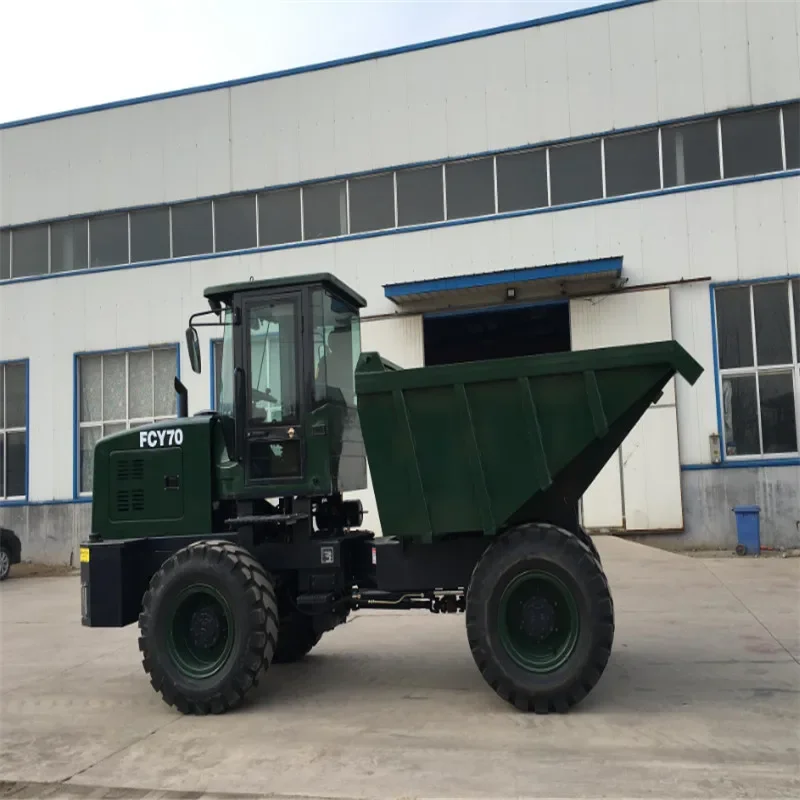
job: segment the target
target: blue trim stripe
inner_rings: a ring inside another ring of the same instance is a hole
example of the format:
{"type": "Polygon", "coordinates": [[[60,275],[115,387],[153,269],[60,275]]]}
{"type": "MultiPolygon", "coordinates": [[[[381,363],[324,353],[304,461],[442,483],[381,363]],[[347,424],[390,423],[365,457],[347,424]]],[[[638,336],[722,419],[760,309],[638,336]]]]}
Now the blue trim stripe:
{"type": "Polygon", "coordinates": [[[21,277],[0,281],[0,287],[12,284],[92,275],[98,273],[151,267],[160,265],[184,263],[317,246],[412,233],[421,231],[476,224],[549,213],[557,213],[573,209],[634,201],[680,193],[717,189],[737,185],[784,179],[800,176],[800,168],[777,173],[717,181],[710,183],[668,188],[632,195],[604,198],[591,201],[542,208],[500,213],[489,216],[444,221],[327,238],[220,253],[215,253],[138,263],[21,277]]]}
{"type": "MultiPolygon", "coordinates": [[[[180,352],[181,348],[180,342],[163,342],[152,344],[135,346],[123,348],[114,348],[103,350],[82,351],[73,353],[73,497],[71,502],[91,502],[91,496],[81,495],[79,482],[80,472],[80,449],[79,432],[80,428],[79,411],[79,382],[78,375],[80,358],[101,355],[108,355],[139,352],[158,349],[176,348],[176,375],[180,380],[181,364],[180,352]]],[[[178,401],[176,395],[176,415],[178,401]]]]}
{"type": "MultiPolygon", "coordinates": [[[[0,507],[23,505],[28,503],[30,488],[29,482],[30,478],[30,432],[31,428],[30,419],[30,361],[28,357],[14,359],[0,360],[0,367],[20,364],[25,367],[25,461],[24,488],[24,495],[8,500],[0,498],[0,507]]],[[[4,478],[0,473],[0,486],[4,478]]],[[[2,401],[2,396],[0,396],[0,404],[2,401]]]]}
{"type": "Polygon", "coordinates": [[[73,460],[73,498],[79,497],[79,476],[78,463],[79,441],[79,411],[78,398],[79,394],[78,390],[79,382],[79,354],[74,352],[73,357],[73,460]]]}
{"type": "Polygon", "coordinates": [[[716,405],[717,425],[717,431],[720,441],[720,451],[721,457],[724,462],[724,448],[723,421],[720,390],[720,378],[718,354],[718,339],[714,285],[713,283],[709,285],[710,311],[712,342],[714,393],[716,405]]]}
{"type": "Polygon", "coordinates": [[[777,281],[795,280],[800,278],[800,273],[787,273],[766,277],[746,279],[737,279],[725,281],[715,281],[710,284],[711,288],[721,288],[735,286],[746,286],[767,283],[773,283],[777,281]]]}
{"type": "Polygon", "coordinates": [[[0,123],[0,130],[46,121],[195,94],[230,88],[359,63],[371,60],[409,53],[524,29],[538,27],[563,21],[612,11],[655,1],[651,0],[617,0],[609,3],[548,16],[421,42],[317,63],[248,77],[100,104],[13,121],[0,123]]]}
{"type": "Polygon", "coordinates": [[[704,471],[711,470],[744,469],[772,468],[783,467],[800,466],[800,458],[794,457],[790,457],[783,459],[751,459],[739,461],[728,461],[716,464],[711,463],[703,464],[691,464],[681,465],[681,471],[704,471]]]}
{"type": "Polygon", "coordinates": [[[622,268],[622,257],[615,257],[582,262],[493,272],[385,285],[384,290],[385,296],[390,299],[425,293],[432,293],[495,286],[512,282],[518,283],[593,275],[609,272],[614,272],[618,278],[622,268]]]}

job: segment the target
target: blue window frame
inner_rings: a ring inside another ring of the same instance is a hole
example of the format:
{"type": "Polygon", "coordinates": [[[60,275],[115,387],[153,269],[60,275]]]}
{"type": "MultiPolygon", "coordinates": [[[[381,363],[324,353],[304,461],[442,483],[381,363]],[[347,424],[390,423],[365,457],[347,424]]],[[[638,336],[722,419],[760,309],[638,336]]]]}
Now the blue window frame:
{"type": "Polygon", "coordinates": [[[800,277],[782,277],[743,283],[722,284],[712,287],[712,308],[714,319],[718,406],[723,459],[730,462],[754,460],[795,459],[800,455],[800,277]]]}
{"type": "Polygon", "coordinates": [[[28,500],[29,450],[29,361],[25,359],[0,362],[0,503],[28,500]]]}
{"type": "Polygon", "coordinates": [[[255,188],[248,192],[193,199],[189,202],[110,210],[91,218],[86,242],[87,218],[48,221],[0,230],[0,280],[28,280],[85,269],[115,269],[159,263],[175,258],[210,258],[235,250],[247,251],[300,246],[346,236],[384,235],[414,224],[436,227],[510,213],[534,213],[581,204],[595,204],[674,191],[788,175],[798,168],[798,101],[793,100],[603,132],[591,136],[536,143],[506,150],[475,153],[420,163],[388,165],[376,171],[324,177],[306,183],[255,188]],[[380,184],[380,204],[364,188],[380,184]],[[66,222],[72,232],[66,241],[63,228],[66,222]]]}
{"type": "Polygon", "coordinates": [[[92,488],[94,444],[101,438],[114,433],[177,416],[177,398],[174,387],[174,376],[180,376],[180,349],[176,343],[126,349],[79,353],[75,355],[75,465],[74,496],[90,496],[92,488]]]}

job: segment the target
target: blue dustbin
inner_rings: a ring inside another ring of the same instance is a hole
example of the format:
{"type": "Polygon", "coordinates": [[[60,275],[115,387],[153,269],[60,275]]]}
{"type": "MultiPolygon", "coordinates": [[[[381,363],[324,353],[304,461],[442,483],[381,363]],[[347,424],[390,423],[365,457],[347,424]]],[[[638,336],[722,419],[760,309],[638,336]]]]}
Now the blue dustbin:
{"type": "Polygon", "coordinates": [[[752,554],[760,554],[760,507],[756,505],[745,505],[732,508],[736,516],[737,536],[738,543],[736,551],[739,555],[752,554]]]}

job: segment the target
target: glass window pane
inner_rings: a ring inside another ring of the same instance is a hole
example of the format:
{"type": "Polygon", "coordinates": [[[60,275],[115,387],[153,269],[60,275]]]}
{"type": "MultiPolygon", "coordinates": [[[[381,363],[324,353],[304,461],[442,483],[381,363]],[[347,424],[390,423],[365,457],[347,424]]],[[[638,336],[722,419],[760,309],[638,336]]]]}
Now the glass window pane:
{"type": "Polygon", "coordinates": [[[202,254],[211,253],[213,249],[212,208],[210,200],[173,206],[172,217],[173,257],[181,257],[202,254]]]}
{"type": "Polygon", "coordinates": [[[145,209],[130,212],[131,256],[131,261],[135,263],[144,261],[169,259],[170,252],[169,207],[145,209]]]}
{"type": "Polygon", "coordinates": [[[557,205],[585,201],[603,197],[602,179],[601,148],[600,139],[550,148],[550,173],[552,205],[557,205]]]}
{"type": "Polygon", "coordinates": [[[662,128],[662,146],[664,181],[664,187],[678,186],[717,180],[720,176],[718,134],[717,119],[672,126],[662,128]]]}
{"type": "Polygon", "coordinates": [[[94,447],[101,437],[102,430],[100,426],[94,426],[80,429],[80,492],[88,492],[92,490],[93,482],[93,469],[94,447]]]}
{"type": "Polygon", "coordinates": [[[26,455],[26,432],[7,432],[6,437],[6,451],[5,455],[6,467],[6,497],[20,497],[25,495],[26,455]]]}
{"type": "Polygon", "coordinates": [[[794,314],[794,319],[796,343],[798,361],[800,361],[800,278],[792,280],[792,287],[794,314]]]}
{"type": "Polygon", "coordinates": [[[360,350],[360,332],[357,315],[354,310],[326,292],[315,291],[312,298],[312,322],[314,349],[314,398],[316,403],[329,402],[355,408],[355,395],[354,371],[360,350]]]}
{"type": "Polygon", "coordinates": [[[214,365],[214,385],[213,408],[218,410],[220,407],[221,373],[222,369],[223,353],[223,345],[222,341],[216,341],[213,343],[214,365]]]}
{"type": "Polygon", "coordinates": [[[658,131],[654,129],[638,133],[613,136],[605,139],[605,161],[606,193],[608,197],[646,191],[660,188],[659,152],[658,147],[658,131]]]}
{"type": "Polygon", "coordinates": [[[757,358],[759,366],[785,364],[792,363],[792,352],[788,296],[788,281],[753,285],[753,298],[755,317],[757,358]]]}
{"type": "Polygon", "coordinates": [[[174,379],[176,375],[177,357],[174,349],[156,349],[154,353],[155,417],[175,416],[177,412],[177,400],[174,385],[174,379]]]}
{"type": "Polygon", "coordinates": [[[297,402],[296,355],[295,338],[295,303],[275,301],[253,307],[250,312],[249,339],[251,370],[250,422],[255,424],[293,420],[297,418],[298,409],[297,402]]]}
{"type": "Polygon", "coordinates": [[[101,356],[82,356],[79,363],[80,399],[80,419],[83,422],[102,420],[101,391],[101,356]]]}
{"type": "Polygon", "coordinates": [[[123,422],[121,423],[117,423],[105,424],[102,429],[103,433],[102,432],[103,437],[118,433],[123,431],[127,429],[127,424],[123,422]]]}
{"type": "Polygon", "coordinates": [[[214,202],[215,244],[216,252],[222,252],[257,247],[257,236],[255,195],[247,195],[219,199],[214,202]]]}
{"type": "Polygon", "coordinates": [[[5,405],[4,398],[4,384],[5,366],[0,364],[0,429],[4,428],[4,421],[5,417],[4,412],[5,405]]]}
{"type": "Polygon", "coordinates": [[[305,187],[303,191],[304,235],[306,240],[331,237],[342,235],[347,232],[347,216],[346,183],[342,181],[329,183],[317,184],[305,187]]]}
{"type": "Polygon", "coordinates": [[[393,228],[395,224],[394,199],[394,185],[393,172],[379,175],[350,180],[349,188],[350,196],[350,233],[393,228]]]}
{"type": "Polygon", "coordinates": [[[300,188],[293,188],[260,193],[258,199],[259,245],[264,246],[302,241],[300,188]]]}
{"type": "Polygon", "coordinates": [[[11,237],[10,231],[0,231],[0,280],[10,278],[10,259],[11,237]]]}
{"type": "Polygon", "coordinates": [[[12,238],[12,277],[39,275],[48,273],[48,225],[35,225],[15,229],[12,238]]]}
{"type": "Polygon", "coordinates": [[[722,117],[722,136],[724,173],[726,178],[759,174],[782,169],[782,159],[778,108],[754,111],[722,117]]]}
{"type": "Polygon", "coordinates": [[[128,419],[145,419],[153,417],[152,355],[150,350],[138,351],[129,353],[129,379],[128,383],[129,403],[128,419]]]}
{"type": "Polygon", "coordinates": [[[795,103],[783,107],[784,137],[786,152],[786,165],[788,169],[795,169],[800,168],[800,103],[795,103]]]}
{"type": "Polygon", "coordinates": [[[754,366],[749,286],[717,289],[715,294],[717,321],[717,337],[719,345],[719,365],[721,369],[754,366]]]}
{"type": "Polygon", "coordinates": [[[447,163],[445,167],[447,218],[454,219],[493,214],[495,210],[494,195],[494,167],[492,158],[484,158],[467,161],[447,163]]]}
{"type": "Polygon", "coordinates": [[[88,268],[88,221],[84,219],[59,222],[51,224],[51,273],[88,268]]]}
{"type": "Polygon", "coordinates": [[[126,357],[124,353],[103,356],[103,421],[126,419],[126,357]]]}
{"type": "Polygon", "coordinates": [[[128,218],[127,213],[120,213],[93,218],[90,222],[90,245],[91,267],[97,267],[117,265],[128,263],[128,218]]]}
{"type": "Polygon", "coordinates": [[[723,420],[726,454],[729,456],[758,454],[760,450],[758,428],[756,388],[754,375],[723,377],[722,382],[723,420]]]}
{"type": "Polygon", "coordinates": [[[26,390],[26,365],[21,363],[5,364],[5,428],[24,427],[26,424],[27,413],[26,390]]]}
{"type": "Polygon", "coordinates": [[[402,226],[434,222],[444,220],[442,167],[438,165],[434,166],[401,170],[396,173],[398,209],[398,224],[402,226]]]}
{"type": "Polygon", "coordinates": [[[793,379],[791,372],[759,375],[759,387],[764,453],[791,453],[798,450],[793,379]]]}
{"type": "Polygon", "coordinates": [[[5,435],[3,431],[0,431],[0,497],[6,497],[6,482],[5,449],[5,435]]]}
{"type": "Polygon", "coordinates": [[[548,206],[546,163],[546,150],[542,149],[498,156],[496,160],[497,170],[498,205],[499,212],[530,209],[548,206]]]}

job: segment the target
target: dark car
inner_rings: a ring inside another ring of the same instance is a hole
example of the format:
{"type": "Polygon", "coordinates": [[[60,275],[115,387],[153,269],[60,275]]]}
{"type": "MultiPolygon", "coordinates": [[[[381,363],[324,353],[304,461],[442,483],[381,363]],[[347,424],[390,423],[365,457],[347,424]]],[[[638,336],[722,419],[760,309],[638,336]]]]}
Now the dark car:
{"type": "Polygon", "coordinates": [[[18,564],[21,559],[21,542],[14,532],[9,529],[0,527],[0,581],[5,580],[9,573],[12,564],[18,564]]]}

